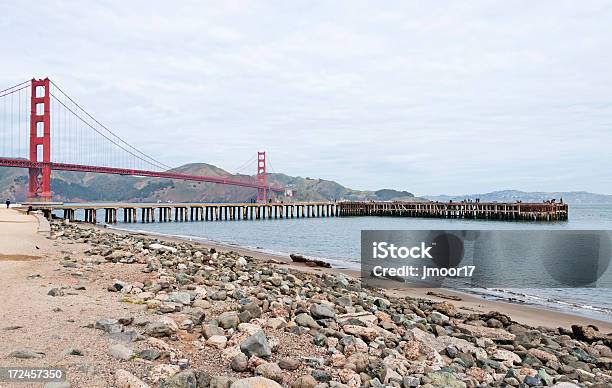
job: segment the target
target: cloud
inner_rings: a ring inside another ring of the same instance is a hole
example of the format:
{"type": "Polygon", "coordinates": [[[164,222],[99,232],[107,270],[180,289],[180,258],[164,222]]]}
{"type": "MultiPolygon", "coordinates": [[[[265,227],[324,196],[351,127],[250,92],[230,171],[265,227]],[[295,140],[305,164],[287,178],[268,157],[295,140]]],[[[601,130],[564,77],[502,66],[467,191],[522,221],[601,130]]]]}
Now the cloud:
{"type": "Polygon", "coordinates": [[[0,4],[3,60],[0,85],[8,85],[33,76],[51,76],[95,116],[137,147],[172,166],[201,160],[231,169],[250,158],[257,150],[266,149],[276,169],[289,174],[333,179],[356,188],[399,188],[419,193],[482,192],[503,188],[530,190],[583,190],[612,193],[612,179],[609,174],[612,115],[612,73],[607,69],[612,57],[612,9],[608,2],[525,3],[385,2],[374,7],[366,2],[258,2],[244,1],[217,3],[187,2],[122,2],[110,0],[87,5],[72,1],[50,1],[42,3],[5,3],[0,4]]]}

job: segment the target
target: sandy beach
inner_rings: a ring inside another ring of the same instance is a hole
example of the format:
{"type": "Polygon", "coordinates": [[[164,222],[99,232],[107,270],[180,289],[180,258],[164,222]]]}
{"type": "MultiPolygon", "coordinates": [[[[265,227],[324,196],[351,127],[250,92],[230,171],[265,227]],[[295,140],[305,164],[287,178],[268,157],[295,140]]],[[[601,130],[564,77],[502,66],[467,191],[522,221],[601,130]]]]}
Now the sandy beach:
{"type": "Polygon", "coordinates": [[[0,305],[0,342],[5,345],[0,355],[0,366],[53,366],[66,368],[70,382],[55,387],[136,387],[157,386],[180,387],[182,379],[207,382],[201,386],[228,387],[250,378],[263,378],[268,385],[306,387],[338,381],[339,386],[357,387],[377,379],[391,386],[444,385],[461,386],[494,382],[512,385],[535,378],[552,383],[567,381],[580,385],[610,380],[610,353],[604,339],[573,337],[572,326],[597,325],[597,337],[612,332],[612,324],[548,310],[495,301],[487,301],[468,295],[432,290],[461,300],[427,295],[428,289],[389,290],[383,298],[359,294],[355,272],[311,267],[294,263],[286,258],[235,247],[215,246],[84,225],[52,224],[52,233],[39,233],[37,218],[6,208],[0,212],[0,305]],[[540,333],[560,347],[550,350],[544,342],[530,345],[510,340],[525,333],[540,333]],[[264,333],[272,353],[258,353],[243,344],[264,333]],[[380,374],[377,368],[383,358],[379,341],[403,350],[387,355],[390,371],[380,374]],[[453,360],[455,350],[472,354],[469,362],[452,373],[439,368],[458,363],[453,360]],[[582,361],[567,349],[578,347],[591,355],[582,361]],[[398,315],[401,310],[415,323],[409,323],[398,315]],[[515,376],[506,376],[512,368],[518,368],[515,376]],[[366,361],[367,368],[352,364],[366,361]],[[294,295],[291,287],[303,288],[294,295]],[[328,282],[343,282],[341,288],[328,282]],[[584,368],[584,373],[569,370],[584,368]]]}

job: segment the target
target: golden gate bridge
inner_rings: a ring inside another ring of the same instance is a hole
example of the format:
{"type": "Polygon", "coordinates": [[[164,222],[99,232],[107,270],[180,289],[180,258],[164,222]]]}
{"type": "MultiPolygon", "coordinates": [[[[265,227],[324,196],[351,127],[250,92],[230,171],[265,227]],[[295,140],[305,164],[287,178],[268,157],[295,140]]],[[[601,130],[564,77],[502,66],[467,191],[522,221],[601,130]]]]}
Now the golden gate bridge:
{"type": "Polygon", "coordinates": [[[282,193],[285,189],[277,185],[267,185],[266,151],[257,153],[257,174],[255,179],[247,176],[243,179],[194,175],[177,172],[170,167],[128,143],[95,118],[49,78],[26,81],[0,91],[0,123],[2,142],[0,152],[0,166],[28,169],[28,196],[30,200],[47,201],[52,199],[51,178],[51,171],[59,170],[175,179],[245,187],[257,189],[257,202],[266,202],[269,192],[282,193]]]}

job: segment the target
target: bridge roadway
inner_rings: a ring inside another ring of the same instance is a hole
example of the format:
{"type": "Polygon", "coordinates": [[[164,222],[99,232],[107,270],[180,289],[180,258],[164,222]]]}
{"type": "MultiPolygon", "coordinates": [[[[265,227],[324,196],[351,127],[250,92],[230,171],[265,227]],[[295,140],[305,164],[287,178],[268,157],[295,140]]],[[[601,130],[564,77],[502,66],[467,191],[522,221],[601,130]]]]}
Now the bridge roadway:
{"type": "Polygon", "coordinates": [[[377,216],[410,217],[475,219],[491,220],[564,221],[568,219],[569,210],[567,203],[538,203],[464,202],[400,201],[345,201],[333,202],[322,201],[316,202],[227,203],[108,203],[70,204],[47,202],[24,203],[25,207],[31,206],[33,210],[41,210],[50,219],[52,211],[63,211],[63,219],[76,220],[77,210],[84,210],[84,222],[97,223],[98,211],[104,211],[104,223],[116,223],[120,214],[124,223],[144,222],[165,222],[239,220],[251,220],[348,216],[377,216]]]}

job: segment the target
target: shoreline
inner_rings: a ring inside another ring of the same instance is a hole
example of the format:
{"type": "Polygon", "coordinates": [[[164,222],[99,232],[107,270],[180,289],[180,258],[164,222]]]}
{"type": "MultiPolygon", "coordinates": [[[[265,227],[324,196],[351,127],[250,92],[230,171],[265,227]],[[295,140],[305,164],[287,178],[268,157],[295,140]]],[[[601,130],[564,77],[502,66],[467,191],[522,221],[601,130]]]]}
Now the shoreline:
{"type": "MultiPolygon", "coordinates": [[[[486,313],[490,311],[495,311],[508,315],[518,322],[534,327],[543,326],[553,328],[562,327],[568,329],[573,325],[596,325],[601,331],[612,333],[612,322],[548,308],[543,305],[515,303],[497,299],[486,299],[468,292],[444,289],[417,288],[406,287],[382,290],[386,294],[401,297],[407,296],[429,300],[435,302],[449,302],[455,304],[458,308],[468,312],[486,313]],[[426,293],[433,292],[449,296],[451,298],[436,297],[426,293]],[[456,297],[462,300],[452,300],[456,297]]],[[[260,251],[252,248],[210,241],[203,241],[197,238],[190,238],[140,230],[134,231],[103,224],[91,225],[78,222],[80,226],[90,227],[119,234],[132,235],[140,235],[171,242],[187,242],[199,245],[208,249],[212,248],[222,251],[230,251],[264,261],[274,261],[287,267],[305,271],[319,271],[327,273],[341,273],[356,279],[361,278],[358,270],[347,268],[333,268],[309,267],[303,264],[292,262],[290,258],[284,255],[260,251]]]]}

